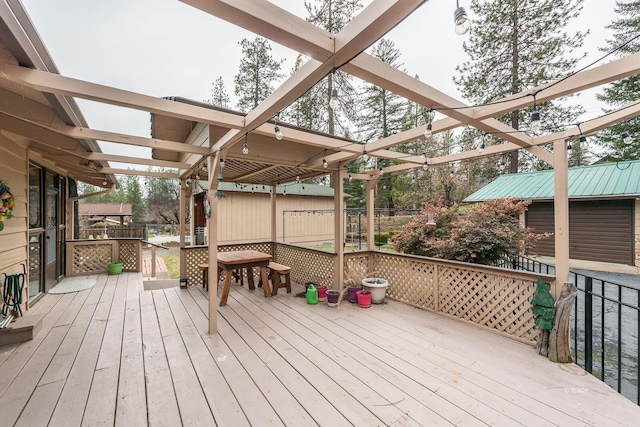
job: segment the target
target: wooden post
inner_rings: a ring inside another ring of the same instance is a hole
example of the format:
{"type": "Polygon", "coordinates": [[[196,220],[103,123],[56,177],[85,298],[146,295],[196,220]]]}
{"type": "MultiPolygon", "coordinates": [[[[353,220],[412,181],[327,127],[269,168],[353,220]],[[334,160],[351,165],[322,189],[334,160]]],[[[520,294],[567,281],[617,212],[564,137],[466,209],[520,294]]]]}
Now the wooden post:
{"type": "Polygon", "coordinates": [[[186,250],[185,248],[186,244],[185,234],[186,226],[185,227],[186,220],[186,180],[181,178],[180,185],[180,199],[179,218],[180,222],[179,226],[180,242],[180,279],[187,279],[186,250]]]}
{"type": "Polygon", "coordinates": [[[271,228],[272,256],[274,261],[276,261],[275,254],[275,245],[273,245],[277,240],[277,189],[277,185],[271,185],[270,203],[271,209],[271,228]]]}
{"type": "MultiPolygon", "coordinates": [[[[210,205],[211,213],[208,223],[208,263],[209,265],[208,274],[209,316],[209,334],[217,333],[217,312],[218,302],[217,291],[219,279],[217,265],[217,232],[218,228],[217,213],[217,198],[214,196],[218,186],[218,175],[220,171],[220,152],[218,151],[214,156],[210,156],[208,160],[209,182],[209,188],[207,192],[207,197],[210,205]]],[[[210,134],[212,134],[212,128],[210,125],[210,134]]]]}
{"type": "Polygon", "coordinates": [[[344,199],[343,195],[344,181],[344,171],[340,169],[333,173],[334,193],[334,236],[336,257],[334,263],[333,288],[342,292],[344,284],[344,199]]]}
{"type": "Polygon", "coordinates": [[[556,308],[554,320],[554,324],[549,336],[549,357],[550,361],[558,363],[571,363],[572,361],[570,342],[570,319],[574,302],[577,296],[577,289],[573,284],[564,282],[559,298],[556,299],[555,308],[556,308]]]}
{"type": "Polygon", "coordinates": [[[551,291],[552,294],[557,300],[559,291],[558,284],[567,282],[569,278],[569,215],[568,184],[567,143],[563,138],[554,143],[554,213],[555,231],[554,235],[555,241],[555,264],[556,280],[551,291]]]}
{"type": "Polygon", "coordinates": [[[155,280],[156,274],[156,256],[157,248],[155,245],[151,245],[151,278],[155,280]]]}

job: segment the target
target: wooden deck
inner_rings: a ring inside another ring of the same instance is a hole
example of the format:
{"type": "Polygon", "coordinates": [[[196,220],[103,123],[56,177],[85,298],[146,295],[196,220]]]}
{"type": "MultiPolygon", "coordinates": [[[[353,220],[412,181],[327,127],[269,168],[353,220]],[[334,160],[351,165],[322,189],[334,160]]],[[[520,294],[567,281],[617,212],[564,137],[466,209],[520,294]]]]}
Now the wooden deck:
{"type": "Polygon", "coordinates": [[[640,408],[574,365],[556,365],[537,355],[531,347],[446,318],[394,302],[362,310],[346,302],[339,308],[307,305],[304,299],[283,293],[266,300],[261,291],[233,285],[227,306],[220,308],[219,335],[207,335],[207,299],[201,288],[142,291],[142,275],[133,273],[115,276],[100,275],[93,289],[77,293],[47,296],[31,311],[45,313],[42,330],[34,340],[22,344],[0,347],[0,425],[40,426],[119,425],[187,426],[306,425],[344,426],[411,425],[638,425],[640,408]]]}

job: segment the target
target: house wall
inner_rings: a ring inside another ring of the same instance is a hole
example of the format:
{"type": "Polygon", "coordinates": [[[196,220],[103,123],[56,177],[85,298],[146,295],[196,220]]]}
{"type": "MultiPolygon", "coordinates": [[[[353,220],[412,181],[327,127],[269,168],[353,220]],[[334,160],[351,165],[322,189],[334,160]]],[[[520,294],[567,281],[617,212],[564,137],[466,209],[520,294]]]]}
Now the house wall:
{"type": "MultiPolygon", "coordinates": [[[[0,279],[4,285],[5,275],[22,273],[24,267],[27,273],[23,290],[22,309],[26,310],[28,294],[28,242],[27,208],[28,194],[28,169],[27,150],[1,134],[0,135],[0,179],[9,185],[17,204],[13,211],[13,218],[4,220],[4,228],[0,233],[0,274],[0,279]]],[[[0,287],[0,293],[2,293],[2,287],[0,287]]]]}
{"type": "MultiPolygon", "coordinates": [[[[225,244],[249,241],[271,240],[271,211],[269,194],[227,192],[227,198],[218,201],[218,244],[225,244]]],[[[287,212],[284,217],[284,240],[289,243],[316,242],[321,246],[324,241],[333,241],[334,213],[293,213],[287,212]]],[[[277,240],[282,242],[283,230],[283,212],[294,210],[334,210],[333,199],[329,197],[278,195],[276,223],[277,229],[277,240]]]]}

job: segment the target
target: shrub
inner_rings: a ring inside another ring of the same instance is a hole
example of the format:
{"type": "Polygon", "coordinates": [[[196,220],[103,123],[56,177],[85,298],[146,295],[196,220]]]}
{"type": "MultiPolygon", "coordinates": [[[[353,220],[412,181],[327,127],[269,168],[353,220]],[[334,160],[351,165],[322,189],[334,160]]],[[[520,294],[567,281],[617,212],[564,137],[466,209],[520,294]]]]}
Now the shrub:
{"type": "Polygon", "coordinates": [[[536,241],[549,237],[551,233],[535,234],[530,229],[521,227],[519,223],[519,215],[523,213],[530,202],[520,201],[513,199],[500,199],[474,204],[463,212],[459,211],[457,206],[448,207],[436,207],[434,213],[436,227],[427,227],[428,214],[426,210],[415,217],[392,241],[397,250],[407,253],[482,264],[493,264],[503,256],[509,254],[517,254],[534,247],[536,241]]]}

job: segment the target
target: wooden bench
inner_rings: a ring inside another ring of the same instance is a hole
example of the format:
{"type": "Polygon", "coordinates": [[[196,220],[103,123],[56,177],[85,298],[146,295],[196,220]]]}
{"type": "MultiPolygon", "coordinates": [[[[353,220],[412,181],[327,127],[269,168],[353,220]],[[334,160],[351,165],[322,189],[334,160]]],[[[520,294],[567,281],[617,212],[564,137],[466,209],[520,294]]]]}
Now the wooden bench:
{"type": "Polygon", "coordinates": [[[291,284],[290,277],[291,267],[280,264],[273,262],[269,262],[268,267],[270,271],[269,275],[269,279],[272,285],[272,294],[273,296],[277,295],[278,289],[284,287],[287,289],[287,293],[291,293],[291,284]],[[284,281],[282,281],[282,276],[284,276],[284,281]]]}
{"type": "MultiPolygon", "coordinates": [[[[203,288],[208,291],[208,271],[209,265],[208,263],[204,263],[199,265],[199,268],[202,270],[203,274],[202,278],[203,284],[203,288]]],[[[241,275],[238,269],[233,272],[233,276],[236,283],[237,283],[242,280],[241,279],[241,275]]],[[[221,272],[219,268],[218,275],[219,273],[219,277],[221,272]]]]}

